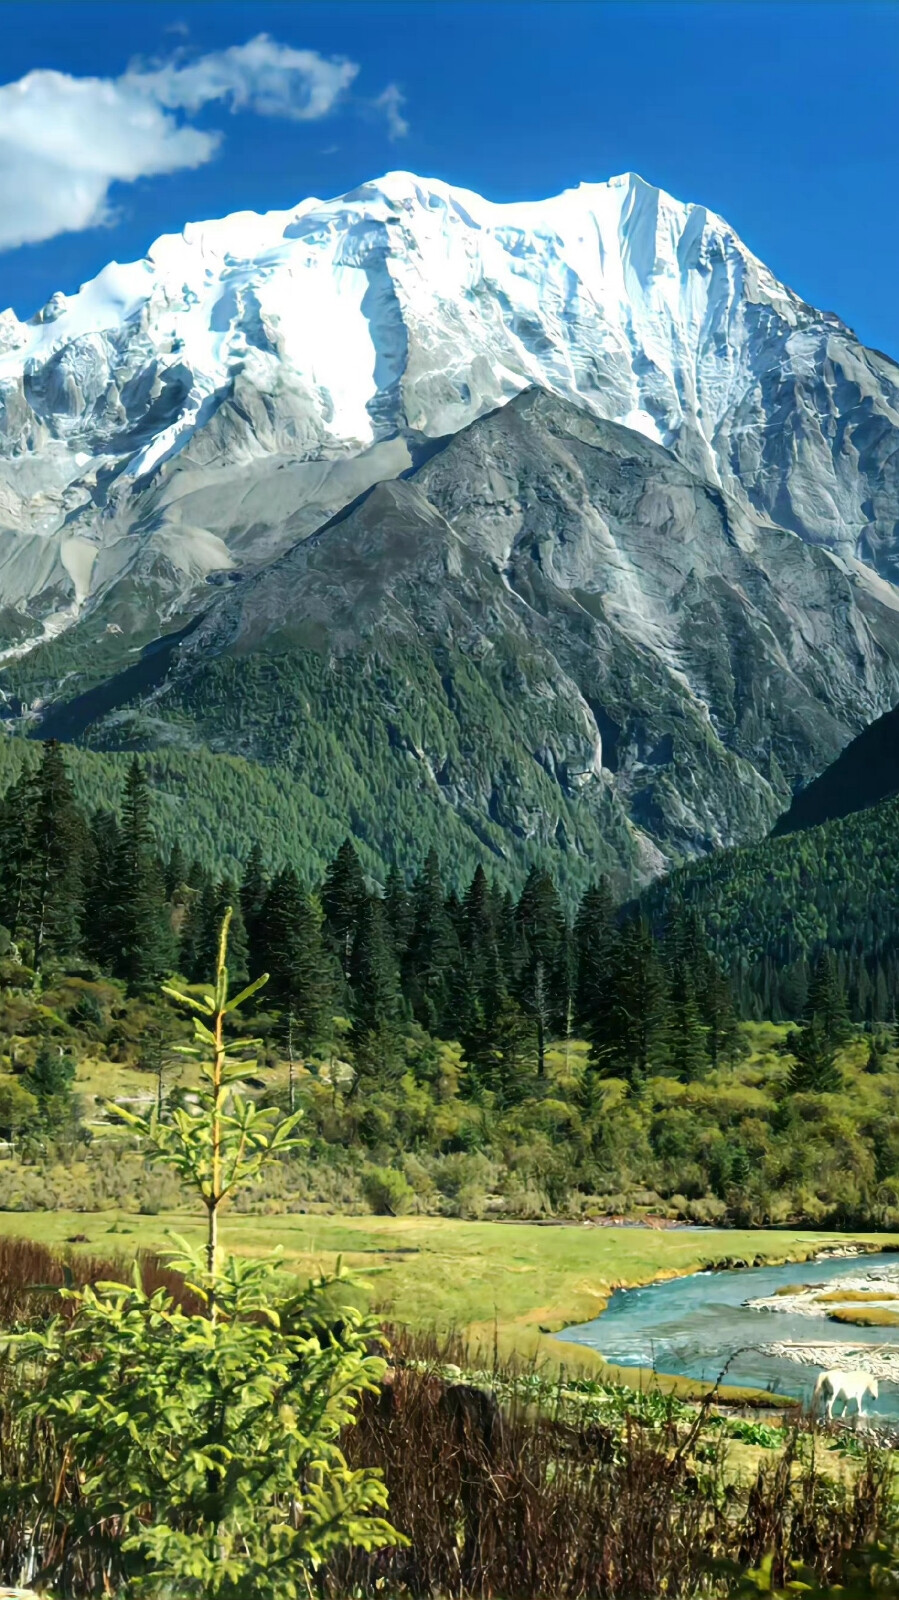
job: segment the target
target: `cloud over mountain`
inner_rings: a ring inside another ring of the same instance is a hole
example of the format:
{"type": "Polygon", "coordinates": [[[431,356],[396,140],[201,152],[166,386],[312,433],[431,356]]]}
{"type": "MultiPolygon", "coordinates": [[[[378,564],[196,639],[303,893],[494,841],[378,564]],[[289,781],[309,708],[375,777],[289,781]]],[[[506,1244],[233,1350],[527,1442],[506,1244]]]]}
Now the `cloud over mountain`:
{"type": "MultiPolygon", "coordinates": [[[[213,158],[222,143],[222,132],[194,126],[190,120],[208,106],[301,122],[325,119],[342,105],[361,68],[356,62],[282,44],[264,33],[243,44],[189,59],[182,50],[160,64],[135,63],[117,78],[78,77],[52,70],[36,70],[17,81],[0,86],[0,251],[99,225],[111,220],[111,185],[198,167],[213,158]]],[[[391,84],[370,104],[386,118],[392,138],[405,131],[399,91],[391,84]]]]}

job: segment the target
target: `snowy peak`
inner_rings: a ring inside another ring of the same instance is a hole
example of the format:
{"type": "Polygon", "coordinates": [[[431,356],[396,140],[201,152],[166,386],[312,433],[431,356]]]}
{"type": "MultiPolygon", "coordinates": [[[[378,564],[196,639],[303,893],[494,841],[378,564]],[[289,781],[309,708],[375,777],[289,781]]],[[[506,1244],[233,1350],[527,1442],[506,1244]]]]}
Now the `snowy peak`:
{"type": "Polygon", "coordinates": [[[765,523],[778,523],[847,560],[869,562],[890,579],[897,570],[899,390],[890,364],[866,351],[835,318],[816,312],[776,279],[721,218],[700,205],[683,204],[631,172],[541,200],[500,205],[437,180],[393,172],[332,201],[309,199],[289,211],[237,214],[160,237],[143,261],[110,265],[71,298],[59,293],[28,323],[0,315],[0,601],[56,630],[129,575],[151,572],[164,612],[177,613],[210,572],[261,563],[307,534],[373,482],[407,470],[425,441],[451,434],[529,387],[546,389],[660,442],[765,523]]]}

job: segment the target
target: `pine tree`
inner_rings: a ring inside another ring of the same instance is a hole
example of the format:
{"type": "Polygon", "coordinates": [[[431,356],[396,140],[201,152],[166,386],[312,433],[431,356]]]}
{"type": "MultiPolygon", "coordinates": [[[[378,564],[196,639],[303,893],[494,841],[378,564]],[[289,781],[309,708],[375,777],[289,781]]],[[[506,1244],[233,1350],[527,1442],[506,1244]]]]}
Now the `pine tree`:
{"type": "Polygon", "coordinates": [[[31,809],[32,775],[26,767],[6,792],[0,805],[0,919],[16,941],[23,940],[27,934],[27,910],[28,888],[31,866],[31,809]]]}
{"type": "Polygon", "coordinates": [[[117,953],[115,915],[116,871],[120,850],[120,834],[117,819],[112,812],[96,812],[91,820],[87,853],[84,932],[86,948],[90,956],[109,972],[115,969],[117,953]]]}
{"type": "Polygon", "coordinates": [[[187,865],[180,844],[176,841],[171,850],[165,872],[165,891],[166,897],[170,902],[174,895],[184,887],[186,881],[187,865]]]}
{"type": "Polygon", "coordinates": [[[345,978],[349,978],[354,943],[368,897],[361,865],[351,840],[346,838],[327,871],[321,895],[326,931],[333,944],[345,978]]]}
{"type": "Polygon", "coordinates": [[[212,913],[213,891],[209,876],[203,871],[199,876],[191,869],[182,891],[183,898],[178,941],[177,962],[178,970],[191,983],[201,981],[207,969],[201,965],[201,954],[206,938],[205,931],[212,913]]]}
{"type": "Polygon", "coordinates": [[[544,1077],[546,1043],[552,1031],[562,1032],[566,1024],[569,990],[569,973],[566,924],[555,885],[548,872],[535,868],[529,874],[516,910],[516,918],[523,943],[524,955],[517,986],[518,999],[526,1013],[533,1017],[536,1030],[538,1075],[544,1077]]]}
{"type": "Polygon", "coordinates": [[[86,830],[76,804],[61,746],[52,740],[44,745],[41,763],[28,784],[25,796],[25,844],[21,878],[20,923],[27,929],[35,972],[40,972],[47,957],[72,956],[80,948],[86,830]]]}
{"type": "Polygon", "coordinates": [[[402,962],[414,925],[414,912],[411,898],[402,875],[394,864],[391,868],[386,881],[384,899],[385,914],[390,928],[397,961],[402,962]]]}
{"type": "Polygon", "coordinates": [[[538,1045],[534,1018],[526,1015],[512,999],[506,998],[501,1003],[493,1023],[494,1060],[486,1080],[487,1086],[495,1093],[500,1109],[506,1109],[519,1103],[534,1091],[539,1070],[538,1045]]]}
{"type": "Polygon", "coordinates": [[[818,957],[809,987],[804,1018],[806,1026],[817,1020],[821,1036],[830,1046],[838,1047],[846,1042],[851,1035],[845,991],[833,952],[825,948],[818,957]]]}
{"type": "Polygon", "coordinates": [[[249,959],[250,969],[253,977],[259,976],[266,968],[258,953],[260,941],[260,919],[269,888],[261,848],[257,841],[253,845],[247,858],[239,892],[240,909],[249,947],[249,959]]]}
{"type": "Polygon", "coordinates": [[[888,1051],[888,1041],[884,1036],[876,1035],[871,1038],[864,1070],[867,1074],[878,1075],[886,1071],[886,1058],[888,1051]]]}
{"type": "Polygon", "coordinates": [[[580,902],[574,926],[575,976],[575,1019],[577,1026],[587,1031],[608,1000],[608,988],[615,949],[614,906],[607,879],[603,879],[586,890],[580,902]]]}
{"type": "Polygon", "coordinates": [[[460,964],[460,949],[455,929],[446,909],[436,851],[431,850],[415,883],[412,896],[414,919],[402,966],[404,988],[417,1021],[431,1033],[439,1033],[448,1017],[455,976],[460,964]]]}
{"type": "Polygon", "coordinates": [[[288,1057],[288,1095],[291,1112],[294,1108],[295,1061],[297,1053],[302,1057],[326,1041],[330,1033],[337,978],[333,963],[324,947],[320,914],[302,889],[293,869],[288,867],[275,877],[259,918],[260,961],[269,973],[268,995],[280,1013],[279,1033],[288,1057]]]}
{"type": "Polygon", "coordinates": [[[705,976],[699,995],[700,1016],[706,1030],[705,1044],[708,1057],[713,1068],[738,1056],[743,1045],[730,983],[713,956],[709,956],[705,966],[705,976]]]}
{"type": "Polygon", "coordinates": [[[800,1031],[792,1031],[787,1035],[786,1048],[795,1058],[788,1077],[788,1089],[790,1093],[838,1093],[842,1087],[842,1078],[836,1063],[836,1046],[829,1036],[824,1020],[816,1013],[800,1031]]]}
{"type": "Polygon", "coordinates": [[[516,915],[516,905],[509,890],[498,894],[494,915],[497,944],[507,987],[512,991],[516,986],[525,955],[524,941],[516,915]]]}
{"type": "Polygon", "coordinates": [[[664,974],[650,927],[642,919],[634,918],[624,926],[617,944],[607,999],[591,1028],[591,1059],[595,1068],[605,1075],[622,1077],[634,1086],[643,1082],[651,1069],[662,1058],[666,1020],[666,988],[664,974]]]}
{"type": "Polygon", "coordinates": [[[39,1118],[48,1128],[58,1130],[72,1121],[75,1110],[73,1089],[76,1073],[75,1062],[58,1048],[45,1043],[40,1049],[33,1064],[21,1075],[21,1086],[37,1100],[39,1118]]]}
{"type": "Polygon", "coordinates": [[[395,1075],[398,1065],[398,1027],[401,1015],[401,999],[398,974],[382,900],[366,896],[362,906],[350,960],[351,1005],[353,1026],[351,1035],[358,1077],[384,1081],[395,1075]]]}
{"type": "Polygon", "coordinates": [[[705,1033],[699,1004],[695,993],[693,973],[688,959],[682,954],[676,958],[671,978],[666,1011],[666,1051],[668,1072],[684,1082],[690,1082],[702,1076],[708,1064],[705,1033]]]}
{"type": "Polygon", "coordinates": [[[158,858],[150,814],[149,792],[139,761],[135,758],[130,767],[125,782],[117,859],[113,865],[111,892],[111,922],[115,949],[114,973],[126,979],[131,992],[142,992],[157,985],[160,979],[170,968],[173,957],[173,940],[165,896],[164,879],[158,858]]]}
{"type": "Polygon", "coordinates": [[[202,882],[190,889],[190,899],[181,929],[178,957],[179,969],[191,983],[202,982],[209,970],[214,970],[214,960],[210,963],[209,957],[210,943],[216,941],[221,924],[221,918],[216,922],[218,899],[216,887],[205,873],[202,882]]]}

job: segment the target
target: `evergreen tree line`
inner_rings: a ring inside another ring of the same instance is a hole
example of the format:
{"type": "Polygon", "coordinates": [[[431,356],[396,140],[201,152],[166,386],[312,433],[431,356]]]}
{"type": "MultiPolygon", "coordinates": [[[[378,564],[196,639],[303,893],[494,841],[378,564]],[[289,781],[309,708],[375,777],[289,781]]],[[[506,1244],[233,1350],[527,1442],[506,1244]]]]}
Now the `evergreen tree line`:
{"type": "Polygon", "coordinates": [[[740,1016],[749,1020],[792,1021],[805,1015],[818,961],[822,952],[830,950],[841,987],[846,996],[848,1015],[871,1031],[879,1024],[894,1024],[899,1006],[899,943],[879,941],[867,947],[857,938],[837,950],[823,944],[817,953],[782,961],[769,954],[753,964],[739,959],[731,970],[731,980],[735,1003],[740,1016]]]}
{"type": "Polygon", "coordinates": [[[462,897],[445,888],[433,849],[412,883],[395,867],[381,892],[371,893],[354,847],[346,840],[319,885],[303,885],[292,865],[268,872],[259,845],[252,847],[240,883],[214,878],[175,846],[166,860],[160,857],[151,819],[150,796],[138,758],[129,766],[119,817],[109,810],[85,817],[76,802],[61,746],[48,742],[37,770],[23,773],[0,803],[0,919],[25,962],[34,969],[88,960],[138,992],[153,990],[163,975],[176,969],[190,981],[205,980],[214,965],[218,932],[226,905],[234,906],[230,959],[235,984],[269,971],[266,1005],[274,1008],[290,1060],[333,1042],[334,1016],[347,1018],[357,1078],[387,1079],[403,1070],[402,1036],[410,1024],[462,1043],[472,1091],[489,1091],[508,1104],[545,1076],[548,1041],[577,1035],[590,1038],[595,1069],[637,1081],[652,1069],[695,1078],[735,1045],[735,1019],[726,978],[706,950],[694,915],[672,916],[661,940],[639,919],[618,928],[611,892],[603,882],[585,892],[573,921],[568,919],[550,873],[534,867],[517,899],[478,868],[462,897]]]}
{"type": "Polygon", "coordinates": [[[732,977],[737,1012],[746,1019],[795,1020],[802,1017],[819,954],[829,948],[836,956],[853,1021],[870,1024],[892,1022],[899,995],[899,905],[894,888],[899,867],[899,797],[802,832],[770,837],[751,846],[715,852],[652,883],[639,897],[639,909],[655,924],[664,923],[672,899],[696,908],[709,944],[732,977]]]}
{"type": "MultiPolygon", "coordinates": [[[[587,890],[570,920],[550,873],[533,867],[518,898],[477,870],[462,896],[447,890],[433,849],[411,883],[397,866],[373,893],[351,841],[344,841],[319,885],[303,884],[292,865],[268,871],[259,844],[252,847],[239,883],[215,878],[175,846],[165,861],[158,852],[147,785],[137,758],[129,767],[119,816],[108,810],[86,819],[76,802],[61,746],[48,742],[38,770],[23,773],[0,803],[0,921],[31,968],[89,960],[139,994],[175,969],[190,981],[204,981],[213,968],[224,908],[234,906],[229,957],[235,986],[269,971],[265,1005],[273,1011],[290,1062],[335,1044],[335,1017],[349,1034],[358,1081],[386,1082],[404,1071],[403,1037],[411,1024],[462,1044],[470,1093],[488,1092],[510,1105],[545,1078],[548,1043],[577,1036],[589,1039],[593,1073],[623,1078],[633,1085],[661,1072],[689,1082],[740,1051],[733,987],[706,941],[697,910],[670,898],[661,930],[639,915],[620,917],[604,880],[587,890]]],[[[794,1073],[796,1089],[833,1087],[835,1054],[848,1027],[847,963],[824,951],[811,973],[794,973],[794,1010],[805,1026],[790,1037],[805,1064],[794,1073]]],[[[878,1005],[884,1014],[890,991],[884,987],[878,1005]]]]}

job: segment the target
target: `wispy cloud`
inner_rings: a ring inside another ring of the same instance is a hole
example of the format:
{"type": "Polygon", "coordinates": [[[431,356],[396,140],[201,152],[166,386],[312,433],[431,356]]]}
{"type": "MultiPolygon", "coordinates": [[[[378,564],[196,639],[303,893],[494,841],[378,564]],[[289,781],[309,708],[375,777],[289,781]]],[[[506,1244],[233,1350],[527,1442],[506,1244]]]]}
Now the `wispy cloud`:
{"type": "Polygon", "coordinates": [[[359,65],[343,57],[323,58],[318,52],[283,46],[264,33],[244,44],[209,54],[185,63],[175,59],[153,70],[130,69],[119,82],[130,91],[164,107],[194,114],[210,102],[222,101],[233,110],[248,110],[264,116],[283,117],[298,121],[315,120],[329,115],[359,73],[359,65]]]}
{"type": "Polygon", "coordinates": [[[390,84],[373,102],[374,108],[383,112],[386,117],[390,139],[402,138],[409,133],[409,123],[402,113],[402,108],[406,102],[406,97],[396,84],[390,84]]]}
{"type": "MultiPolygon", "coordinates": [[[[136,63],[118,78],[80,78],[50,70],[35,70],[16,82],[0,86],[0,251],[109,221],[111,185],[201,166],[212,158],[222,142],[222,132],[194,127],[189,119],[215,102],[228,110],[309,123],[329,117],[345,102],[360,69],[356,62],[287,46],[262,33],[245,44],[189,59],[182,51],[163,63],[136,63]]],[[[400,91],[392,84],[372,103],[385,118],[391,139],[407,132],[400,91]]]]}

